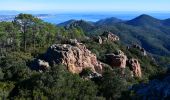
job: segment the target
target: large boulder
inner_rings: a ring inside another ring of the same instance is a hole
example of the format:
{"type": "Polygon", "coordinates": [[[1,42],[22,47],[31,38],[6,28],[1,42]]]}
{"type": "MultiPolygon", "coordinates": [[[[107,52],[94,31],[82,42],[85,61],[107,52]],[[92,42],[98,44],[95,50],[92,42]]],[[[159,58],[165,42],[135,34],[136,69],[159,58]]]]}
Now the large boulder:
{"type": "Polygon", "coordinates": [[[133,58],[132,58],[128,60],[128,64],[130,71],[131,69],[132,75],[132,76],[139,77],[139,79],[142,75],[140,64],[138,60],[133,58]]]}
{"type": "Polygon", "coordinates": [[[119,50],[118,53],[119,54],[110,53],[112,54],[106,54],[106,58],[107,64],[108,64],[112,67],[114,67],[125,68],[126,66],[127,57],[123,52],[119,50]]]}
{"type": "Polygon", "coordinates": [[[55,44],[50,47],[45,54],[45,56],[46,62],[47,60],[52,67],[54,63],[59,64],[64,64],[70,72],[75,73],[81,73],[83,69],[89,68],[95,73],[102,73],[102,66],[100,62],[97,59],[95,54],[91,53],[92,52],[88,50],[84,44],[80,43],[75,40],[71,40],[71,43],[65,44],[55,44]]]}

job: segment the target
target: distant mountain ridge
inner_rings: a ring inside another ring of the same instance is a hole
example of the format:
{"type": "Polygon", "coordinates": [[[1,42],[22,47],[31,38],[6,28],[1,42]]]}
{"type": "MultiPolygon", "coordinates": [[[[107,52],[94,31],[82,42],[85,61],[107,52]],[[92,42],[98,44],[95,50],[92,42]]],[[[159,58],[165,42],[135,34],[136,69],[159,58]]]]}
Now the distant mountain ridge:
{"type": "Polygon", "coordinates": [[[164,25],[170,26],[170,17],[169,19],[165,19],[163,22],[164,25]]]}
{"type": "MultiPolygon", "coordinates": [[[[143,14],[131,20],[123,20],[112,17],[110,18],[102,19],[96,22],[91,22],[83,20],[74,20],[74,19],[58,24],[58,26],[64,26],[68,28],[71,27],[79,27],[83,29],[86,34],[90,35],[96,35],[101,34],[105,31],[110,31],[113,33],[114,33],[119,36],[122,40],[122,42],[128,45],[134,42],[136,42],[143,46],[146,50],[152,53],[157,55],[161,55],[170,56],[170,18],[168,19],[161,20],[145,14],[143,14]]],[[[0,21],[11,21],[15,16],[12,15],[8,16],[1,15],[0,17],[0,21]]],[[[42,17],[51,16],[47,14],[39,14],[34,16],[38,17],[42,17]]]]}
{"type": "Polygon", "coordinates": [[[77,20],[72,19],[65,22],[57,24],[59,25],[57,26],[66,26],[70,24],[75,22],[77,20]]]}
{"type": "Polygon", "coordinates": [[[161,25],[161,20],[155,18],[151,16],[144,14],[142,15],[141,15],[133,19],[126,22],[126,24],[137,26],[141,26],[152,25],[161,25]]]}
{"type": "MultiPolygon", "coordinates": [[[[76,24],[76,27],[82,27],[83,30],[90,35],[94,35],[101,34],[105,31],[110,31],[117,34],[126,45],[130,44],[134,42],[136,42],[143,46],[146,50],[154,54],[159,55],[163,55],[170,56],[170,19],[161,20],[145,14],[143,14],[131,20],[124,21],[113,17],[111,18],[103,19],[96,22],[92,23],[85,21],[81,22],[81,24],[76,24]],[[83,27],[86,26],[86,28],[83,27]]],[[[72,24],[77,23],[77,21],[73,22],[72,23],[72,24]]],[[[67,24],[69,24],[68,22],[67,24]]]]}
{"type": "Polygon", "coordinates": [[[79,27],[83,29],[85,31],[89,31],[93,29],[94,29],[95,26],[93,22],[89,22],[84,20],[72,20],[74,19],[70,20],[60,24],[57,25],[62,26],[63,26],[67,28],[79,27]]]}
{"type": "MultiPolygon", "coordinates": [[[[156,26],[155,25],[159,26],[164,25],[170,25],[169,22],[170,24],[170,18],[162,20],[158,19],[146,14],[143,14],[131,20],[127,20],[127,21],[113,17],[102,19],[95,22],[89,22],[84,20],[82,21],[86,22],[87,25],[88,23],[91,24],[93,23],[93,25],[99,25],[97,26],[103,25],[101,26],[106,25],[110,25],[118,23],[124,23],[129,25],[138,26],[152,25],[156,26]]],[[[65,22],[57,24],[60,26],[66,26],[70,24],[73,24],[75,22],[80,21],[82,20],[78,20],[72,19],[65,22]]]]}
{"type": "Polygon", "coordinates": [[[82,21],[85,23],[83,24],[87,24],[91,25],[89,24],[97,26],[104,25],[106,25],[116,23],[123,22],[123,20],[113,17],[110,18],[107,18],[99,20],[95,22],[93,22],[82,20],[77,20],[73,19],[66,21],[62,23],[56,24],[59,26],[68,26],[68,25],[76,23],[82,21]]]}
{"type": "Polygon", "coordinates": [[[116,23],[123,22],[123,20],[113,17],[110,18],[102,19],[96,22],[95,21],[95,25],[99,25],[97,26],[104,25],[108,25],[116,23]]]}

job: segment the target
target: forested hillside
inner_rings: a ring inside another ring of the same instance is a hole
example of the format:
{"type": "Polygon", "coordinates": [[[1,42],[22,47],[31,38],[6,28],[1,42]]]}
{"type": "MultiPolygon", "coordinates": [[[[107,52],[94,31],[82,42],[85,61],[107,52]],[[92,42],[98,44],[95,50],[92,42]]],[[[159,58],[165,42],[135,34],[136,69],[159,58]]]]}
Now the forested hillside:
{"type": "MultiPolygon", "coordinates": [[[[149,31],[148,27],[140,27],[123,24],[115,24],[121,20],[115,20],[114,25],[107,26],[107,25],[95,27],[94,23],[90,23],[82,20],[75,23],[71,21],[70,25],[62,27],[47,23],[29,14],[20,14],[11,22],[0,22],[0,99],[49,99],[55,100],[56,99],[85,100],[108,99],[106,100],[121,99],[132,99],[139,94],[129,91],[129,89],[133,84],[146,83],[150,80],[161,74],[166,74],[166,69],[157,63],[151,53],[156,54],[169,54],[169,48],[166,48],[161,45],[153,45],[157,40],[149,38],[151,35],[156,36],[153,31],[149,31]],[[131,43],[131,38],[135,44],[126,47],[123,43],[131,43]],[[144,38],[143,31],[148,31],[150,34],[144,38]],[[155,46],[162,47],[154,50],[149,49],[155,46]],[[148,52],[144,52],[146,48],[148,52]],[[152,42],[152,45],[147,44],[152,42]],[[156,51],[161,50],[163,51],[156,51]]],[[[168,35],[168,27],[166,32],[160,31],[164,34],[168,35]]],[[[164,40],[169,41],[167,36],[164,40]]],[[[158,30],[162,28],[161,26],[158,30]]]]}
{"type": "MultiPolygon", "coordinates": [[[[88,27],[92,28],[91,29],[91,30],[84,29],[84,27],[82,28],[85,32],[86,34],[90,36],[94,36],[100,34],[102,34],[105,30],[110,31],[115,34],[119,36],[121,38],[121,42],[125,44],[126,45],[130,45],[134,43],[136,43],[140,45],[145,48],[148,52],[152,53],[160,64],[161,64],[166,61],[166,65],[164,66],[169,66],[169,61],[170,51],[169,47],[170,47],[169,43],[170,41],[170,32],[169,19],[161,20],[148,15],[143,14],[131,20],[126,20],[126,21],[114,18],[103,19],[93,23],[93,28],[90,24],[88,27]]],[[[88,23],[87,21],[86,23],[86,27],[87,27],[88,23]]],[[[79,27],[84,26],[82,25],[76,26],[79,27]]],[[[67,23],[67,27],[69,24],[70,23],[67,23]]]]}

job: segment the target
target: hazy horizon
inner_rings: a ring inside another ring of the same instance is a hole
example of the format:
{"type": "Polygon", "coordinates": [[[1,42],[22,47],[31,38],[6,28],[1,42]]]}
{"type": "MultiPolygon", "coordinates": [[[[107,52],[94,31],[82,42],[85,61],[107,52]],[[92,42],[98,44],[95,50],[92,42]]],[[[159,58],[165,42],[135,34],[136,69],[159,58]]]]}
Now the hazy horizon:
{"type": "Polygon", "coordinates": [[[111,13],[118,14],[130,14],[128,13],[133,14],[161,14],[159,13],[169,14],[170,12],[170,11],[66,11],[50,10],[0,10],[0,15],[3,15],[4,13],[9,14],[17,14],[21,13],[36,14],[113,14],[111,13]]]}
{"type": "Polygon", "coordinates": [[[94,22],[99,21],[99,20],[113,17],[124,20],[130,20],[143,14],[146,14],[151,16],[162,20],[170,18],[170,13],[156,12],[149,12],[145,13],[141,12],[99,12],[93,13],[95,12],[91,13],[90,12],[86,13],[88,12],[71,13],[70,12],[64,13],[65,12],[59,13],[53,12],[49,13],[43,12],[45,11],[39,12],[19,12],[15,13],[15,11],[0,11],[0,16],[3,16],[1,17],[0,17],[1,21],[4,21],[9,20],[11,21],[14,17],[20,13],[23,13],[32,14],[36,16],[39,16],[39,18],[45,21],[50,23],[57,24],[65,22],[69,20],[73,20],[71,19],[78,20],[82,20],[94,22]],[[6,16],[10,15],[9,16],[9,17],[6,16]],[[4,17],[4,20],[3,19],[4,17]]]}
{"type": "Polygon", "coordinates": [[[170,18],[170,5],[169,7],[170,1],[168,0],[164,0],[164,2],[161,1],[163,0],[143,0],[141,1],[135,0],[88,0],[84,1],[80,0],[47,0],[19,0],[0,0],[0,15],[16,15],[20,13],[33,14],[49,14],[51,15],[42,19],[44,20],[51,23],[59,23],[64,22],[68,20],[73,19],[77,20],[81,19],[89,21],[97,21],[101,19],[109,18],[110,17],[114,17],[125,20],[129,20],[138,16],[142,14],[147,14],[160,19],[165,19],[170,18]]]}
{"type": "Polygon", "coordinates": [[[164,0],[162,3],[162,0],[144,0],[140,1],[136,0],[98,0],[88,0],[84,1],[76,0],[69,1],[71,0],[47,0],[24,0],[0,0],[0,9],[3,10],[7,10],[26,11],[45,11],[70,12],[102,12],[123,11],[142,12],[169,12],[170,10],[170,5],[169,7],[170,1],[168,0],[164,0]]]}

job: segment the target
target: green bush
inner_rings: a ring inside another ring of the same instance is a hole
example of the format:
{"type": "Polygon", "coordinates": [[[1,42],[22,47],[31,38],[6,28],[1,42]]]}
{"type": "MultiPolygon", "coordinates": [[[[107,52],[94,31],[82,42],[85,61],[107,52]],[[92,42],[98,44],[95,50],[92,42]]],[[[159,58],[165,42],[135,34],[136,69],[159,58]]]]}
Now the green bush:
{"type": "Polygon", "coordinates": [[[39,74],[30,78],[30,79],[23,81],[17,85],[17,86],[14,90],[12,95],[12,98],[28,98],[32,97],[37,99],[39,99],[35,97],[38,97],[52,99],[71,99],[71,100],[75,99],[79,99],[83,100],[99,98],[95,95],[97,95],[97,88],[95,84],[92,81],[88,80],[89,81],[81,79],[78,75],[76,75],[72,74],[66,70],[65,71],[65,67],[61,65],[56,65],[53,69],[48,72],[39,74]],[[18,93],[15,93],[15,91],[18,91],[18,93]]]}

